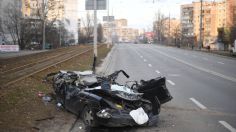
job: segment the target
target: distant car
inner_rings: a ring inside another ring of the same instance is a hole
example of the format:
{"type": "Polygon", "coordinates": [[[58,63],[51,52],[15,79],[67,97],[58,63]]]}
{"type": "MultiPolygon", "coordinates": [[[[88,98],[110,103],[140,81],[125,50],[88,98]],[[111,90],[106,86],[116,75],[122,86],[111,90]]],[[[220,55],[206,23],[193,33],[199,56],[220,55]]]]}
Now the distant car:
{"type": "Polygon", "coordinates": [[[150,81],[133,82],[132,86],[118,84],[116,81],[119,73],[123,73],[126,77],[130,77],[122,70],[113,73],[108,76],[100,76],[87,71],[88,72],[76,72],[62,71],[52,74],[47,75],[49,76],[53,76],[53,87],[59,102],[64,108],[73,113],[80,116],[86,126],[93,127],[103,125],[101,126],[118,127],[128,126],[143,125],[151,125],[157,122],[158,115],[160,111],[160,105],[169,101],[173,98],[172,97],[166,87],[165,78],[161,77],[149,80],[150,81]]]}

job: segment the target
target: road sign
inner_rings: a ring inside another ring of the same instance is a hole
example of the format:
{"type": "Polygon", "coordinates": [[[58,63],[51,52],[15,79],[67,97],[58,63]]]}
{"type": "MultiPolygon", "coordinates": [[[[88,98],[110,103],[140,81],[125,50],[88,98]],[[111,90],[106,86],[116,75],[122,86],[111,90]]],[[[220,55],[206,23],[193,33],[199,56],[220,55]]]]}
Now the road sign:
{"type": "MultiPolygon", "coordinates": [[[[97,0],[97,9],[95,10],[106,10],[106,0],[97,0]]],[[[94,10],[94,0],[86,0],[85,5],[85,9],[88,10],[94,10]]]]}
{"type": "Polygon", "coordinates": [[[114,16],[103,16],[103,21],[110,21],[108,22],[114,21],[114,16]]]}

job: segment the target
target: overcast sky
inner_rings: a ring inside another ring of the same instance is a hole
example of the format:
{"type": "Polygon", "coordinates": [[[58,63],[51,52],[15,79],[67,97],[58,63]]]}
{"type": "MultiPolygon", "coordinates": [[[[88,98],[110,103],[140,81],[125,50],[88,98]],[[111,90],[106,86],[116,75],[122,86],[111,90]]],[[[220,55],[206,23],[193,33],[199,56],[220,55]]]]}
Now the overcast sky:
{"type": "MultiPolygon", "coordinates": [[[[180,16],[180,6],[181,4],[185,4],[192,3],[192,0],[154,0],[155,1],[153,4],[153,0],[113,0],[109,0],[110,10],[110,14],[113,14],[115,17],[115,19],[124,18],[128,20],[128,26],[130,27],[142,29],[150,29],[152,28],[152,24],[155,18],[155,13],[157,13],[158,9],[167,16],[168,16],[170,11],[171,18],[172,17],[179,18],[180,16]]],[[[85,9],[85,0],[78,0],[79,8],[79,17],[83,17],[86,12],[85,9]]],[[[98,11],[98,17],[100,23],[102,20],[102,16],[107,15],[107,10],[104,11],[100,10],[102,11],[98,11]]]]}

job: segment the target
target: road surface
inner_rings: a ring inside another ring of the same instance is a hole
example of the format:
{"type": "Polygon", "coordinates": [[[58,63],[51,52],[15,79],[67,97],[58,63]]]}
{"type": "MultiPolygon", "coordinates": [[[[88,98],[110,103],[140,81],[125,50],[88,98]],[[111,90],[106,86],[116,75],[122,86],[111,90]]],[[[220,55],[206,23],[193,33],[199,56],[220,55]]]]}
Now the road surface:
{"type": "MultiPolygon", "coordinates": [[[[131,77],[129,80],[138,80],[142,79],[146,80],[160,76],[165,76],[167,80],[167,86],[174,98],[171,102],[166,103],[162,107],[158,125],[153,127],[144,127],[117,129],[120,131],[133,131],[137,132],[146,131],[156,131],[165,132],[169,131],[174,132],[236,132],[236,60],[229,58],[211,54],[175,48],[154,45],[134,44],[117,44],[112,51],[106,70],[106,74],[111,73],[116,70],[124,69],[131,77]]],[[[124,83],[124,78],[120,77],[119,81],[124,83]]],[[[106,131],[105,127],[103,130],[106,131]]]]}

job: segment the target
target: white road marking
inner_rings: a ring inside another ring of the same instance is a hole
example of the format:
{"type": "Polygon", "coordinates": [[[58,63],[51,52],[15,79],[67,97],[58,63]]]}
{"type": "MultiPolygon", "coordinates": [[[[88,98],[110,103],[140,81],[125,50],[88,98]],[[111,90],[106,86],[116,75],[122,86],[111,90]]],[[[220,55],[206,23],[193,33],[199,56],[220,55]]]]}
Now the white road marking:
{"type": "Polygon", "coordinates": [[[192,98],[189,99],[197,105],[197,106],[204,110],[205,109],[207,109],[207,107],[206,107],[198,101],[196,99],[192,98]]]}
{"type": "Polygon", "coordinates": [[[174,86],[176,84],[170,80],[167,80],[167,82],[174,86]]]}
{"type": "Polygon", "coordinates": [[[155,72],[158,74],[160,74],[160,71],[156,70],[155,72]]]}
{"type": "Polygon", "coordinates": [[[224,121],[219,121],[219,123],[223,125],[225,127],[231,132],[236,132],[236,129],[231,126],[231,125],[224,121]]]}
{"type": "Polygon", "coordinates": [[[217,62],[217,63],[221,64],[225,64],[222,62],[217,62]]]}
{"type": "Polygon", "coordinates": [[[142,58],[143,58],[143,56],[139,56],[142,58]]]}
{"type": "Polygon", "coordinates": [[[208,60],[208,58],[203,57],[204,60],[208,60]]]}
{"type": "Polygon", "coordinates": [[[175,77],[179,77],[181,75],[177,74],[168,74],[168,76],[175,77]]]}
{"type": "Polygon", "coordinates": [[[142,61],[146,62],[148,60],[145,59],[142,61]]]}
{"type": "Polygon", "coordinates": [[[150,67],[152,67],[152,65],[150,64],[147,65],[150,67]]]}
{"type": "Polygon", "coordinates": [[[167,54],[160,51],[156,51],[158,52],[163,55],[164,55],[177,61],[187,65],[194,68],[199,70],[202,71],[206,72],[213,75],[223,78],[227,80],[229,80],[233,82],[236,82],[236,78],[224,75],[214,71],[212,71],[208,69],[203,68],[190,63],[177,58],[173,56],[171,56],[167,54]]]}

